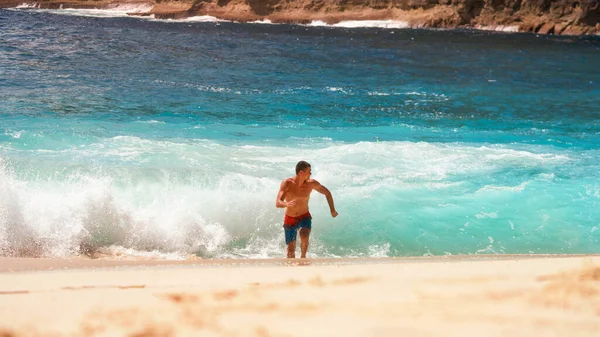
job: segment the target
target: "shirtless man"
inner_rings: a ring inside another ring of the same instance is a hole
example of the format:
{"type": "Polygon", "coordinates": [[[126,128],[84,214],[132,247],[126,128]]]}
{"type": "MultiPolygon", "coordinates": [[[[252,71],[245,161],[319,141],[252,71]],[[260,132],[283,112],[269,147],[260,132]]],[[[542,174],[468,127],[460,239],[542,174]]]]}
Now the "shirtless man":
{"type": "Polygon", "coordinates": [[[338,213],[335,209],[333,199],[330,191],[324,186],[314,179],[310,179],[311,172],[311,168],[310,164],[304,161],[299,161],[296,166],[296,176],[286,179],[282,182],[277,196],[276,203],[276,208],[286,208],[283,227],[287,246],[287,258],[295,258],[296,240],[298,229],[300,229],[301,249],[301,258],[306,258],[311,228],[311,218],[308,205],[311,192],[314,190],[326,196],[332,217],[336,217],[338,213]]]}

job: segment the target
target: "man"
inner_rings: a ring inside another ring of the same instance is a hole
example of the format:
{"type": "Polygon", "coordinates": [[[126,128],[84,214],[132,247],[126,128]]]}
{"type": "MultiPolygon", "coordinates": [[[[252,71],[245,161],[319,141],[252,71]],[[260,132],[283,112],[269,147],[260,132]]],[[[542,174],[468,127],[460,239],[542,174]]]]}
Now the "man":
{"type": "Polygon", "coordinates": [[[287,246],[287,258],[295,258],[296,241],[298,228],[300,232],[301,246],[301,258],[306,258],[307,249],[308,249],[312,217],[310,214],[308,205],[311,192],[314,190],[326,196],[332,217],[336,217],[338,213],[335,209],[333,199],[330,191],[324,186],[314,179],[310,179],[311,173],[311,165],[305,161],[299,161],[296,166],[296,176],[286,179],[282,182],[277,196],[276,203],[276,208],[286,208],[283,227],[287,246]]]}

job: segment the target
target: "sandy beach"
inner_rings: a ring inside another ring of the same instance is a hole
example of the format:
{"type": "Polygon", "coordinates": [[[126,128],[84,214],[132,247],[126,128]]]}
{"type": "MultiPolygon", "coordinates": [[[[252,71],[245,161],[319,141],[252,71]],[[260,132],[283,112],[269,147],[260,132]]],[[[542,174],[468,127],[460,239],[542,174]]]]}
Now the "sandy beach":
{"type": "Polygon", "coordinates": [[[445,258],[354,259],[262,260],[225,260],[159,261],[0,259],[0,336],[375,336],[597,336],[600,331],[600,256],[469,256],[445,258]]]}

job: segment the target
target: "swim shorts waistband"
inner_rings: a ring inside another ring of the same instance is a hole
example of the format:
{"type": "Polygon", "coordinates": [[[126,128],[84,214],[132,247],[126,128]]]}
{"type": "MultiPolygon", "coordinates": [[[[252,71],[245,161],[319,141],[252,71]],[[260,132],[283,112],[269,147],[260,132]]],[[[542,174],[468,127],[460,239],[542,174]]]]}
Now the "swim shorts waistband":
{"type": "Polygon", "coordinates": [[[298,224],[302,219],[307,218],[307,217],[312,218],[310,212],[307,212],[303,214],[298,216],[293,217],[286,214],[284,218],[284,225],[294,226],[298,224]]]}

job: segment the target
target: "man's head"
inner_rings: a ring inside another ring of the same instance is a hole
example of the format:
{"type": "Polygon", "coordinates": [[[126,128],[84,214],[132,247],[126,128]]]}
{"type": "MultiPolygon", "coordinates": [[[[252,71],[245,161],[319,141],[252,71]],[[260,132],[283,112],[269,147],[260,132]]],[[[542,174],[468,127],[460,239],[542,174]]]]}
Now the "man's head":
{"type": "Polygon", "coordinates": [[[308,162],[304,161],[299,161],[296,166],[296,175],[305,175],[307,180],[311,173],[311,166],[308,162]]]}

